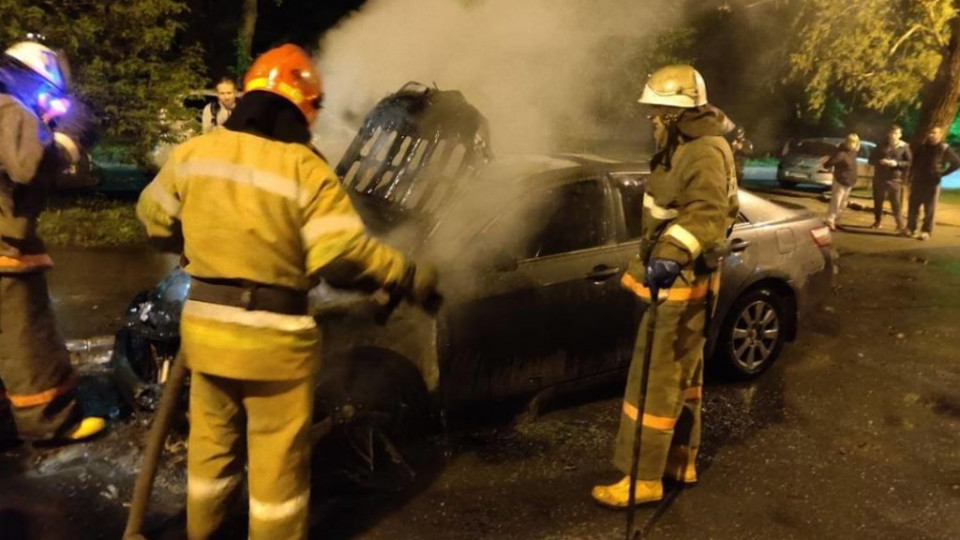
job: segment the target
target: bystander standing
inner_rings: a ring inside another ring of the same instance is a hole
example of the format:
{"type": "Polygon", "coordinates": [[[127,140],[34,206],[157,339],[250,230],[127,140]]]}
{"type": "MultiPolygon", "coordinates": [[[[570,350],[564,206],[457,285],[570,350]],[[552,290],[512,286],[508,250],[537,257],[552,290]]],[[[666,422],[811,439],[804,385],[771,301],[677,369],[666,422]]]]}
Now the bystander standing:
{"type": "Polygon", "coordinates": [[[932,127],[923,142],[917,149],[911,174],[911,187],[908,205],[907,228],[910,236],[915,236],[920,207],[924,208],[924,217],[919,239],[928,240],[933,230],[935,210],[939,196],[942,177],[960,169],[960,158],[944,141],[944,135],[942,127],[932,127]]]}
{"type": "Polygon", "coordinates": [[[202,132],[205,134],[224,124],[230,116],[236,106],[237,100],[237,94],[236,83],[230,78],[224,77],[216,84],[217,100],[209,104],[203,109],[202,116],[202,132]]]}
{"type": "Polygon", "coordinates": [[[847,135],[846,140],[838,146],[835,152],[825,163],[825,167],[833,169],[833,178],[830,204],[826,222],[831,230],[836,230],[836,221],[848,204],[850,193],[856,183],[858,175],[857,164],[857,155],[860,148],[860,140],[857,134],[852,133],[847,135]]]}
{"type": "Polygon", "coordinates": [[[745,137],[745,129],[741,126],[737,126],[732,133],[732,137],[730,141],[730,145],[733,152],[738,187],[743,185],[745,163],[748,158],[753,155],[754,147],[753,143],[745,137]]]}
{"type": "Polygon", "coordinates": [[[875,220],[871,227],[878,230],[881,226],[884,201],[889,200],[895,220],[897,234],[904,236],[910,235],[903,225],[901,202],[904,175],[911,165],[912,156],[909,146],[902,139],[902,129],[896,125],[892,125],[888,131],[886,140],[875,148],[870,157],[870,162],[875,168],[873,182],[874,214],[875,220]]]}

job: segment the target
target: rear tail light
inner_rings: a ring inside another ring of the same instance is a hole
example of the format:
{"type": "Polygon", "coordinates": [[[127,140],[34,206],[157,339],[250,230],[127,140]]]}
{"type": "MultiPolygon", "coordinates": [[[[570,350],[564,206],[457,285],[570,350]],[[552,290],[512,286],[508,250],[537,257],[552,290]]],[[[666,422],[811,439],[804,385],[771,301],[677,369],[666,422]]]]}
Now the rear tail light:
{"type": "Polygon", "coordinates": [[[828,226],[825,225],[811,229],[810,233],[816,245],[820,247],[826,247],[831,245],[832,239],[831,232],[828,226]]]}

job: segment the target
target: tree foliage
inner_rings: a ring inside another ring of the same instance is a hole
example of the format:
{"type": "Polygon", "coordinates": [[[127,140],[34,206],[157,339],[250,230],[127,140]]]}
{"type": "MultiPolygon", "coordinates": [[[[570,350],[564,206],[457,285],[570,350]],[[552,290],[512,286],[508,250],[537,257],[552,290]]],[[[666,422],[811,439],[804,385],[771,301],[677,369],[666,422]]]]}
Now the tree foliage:
{"type": "Polygon", "coordinates": [[[107,2],[96,0],[0,0],[0,20],[4,21],[0,33],[5,45],[22,39],[27,32],[39,32],[46,36],[46,45],[64,50],[71,63],[75,92],[90,106],[105,142],[127,145],[133,158],[142,163],[159,140],[175,139],[178,126],[192,115],[180,104],[187,91],[203,88],[201,52],[197,47],[179,47],[176,41],[184,27],[182,17],[187,14],[184,0],[114,0],[107,2]]]}
{"type": "Polygon", "coordinates": [[[804,6],[796,28],[797,49],[790,59],[790,77],[805,84],[807,101],[806,108],[815,115],[823,113],[830,97],[839,91],[852,97],[870,109],[901,113],[915,106],[922,89],[935,77],[950,39],[949,21],[958,15],[953,0],[858,0],[854,2],[838,2],[834,0],[803,0],[804,6]]]}

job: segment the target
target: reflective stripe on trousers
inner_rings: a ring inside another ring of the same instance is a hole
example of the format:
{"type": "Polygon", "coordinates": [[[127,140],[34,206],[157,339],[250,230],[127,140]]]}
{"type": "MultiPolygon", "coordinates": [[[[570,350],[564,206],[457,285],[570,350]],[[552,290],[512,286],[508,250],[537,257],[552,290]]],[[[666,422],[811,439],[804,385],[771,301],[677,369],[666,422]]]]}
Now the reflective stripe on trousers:
{"type": "Polygon", "coordinates": [[[72,428],[78,420],[79,413],[74,397],[75,381],[68,353],[58,330],[48,294],[45,275],[42,271],[17,274],[0,274],[0,378],[16,424],[19,438],[26,440],[43,440],[57,437],[72,428]]]}
{"type": "Polygon", "coordinates": [[[200,372],[193,372],[190,393],[191,426],[188,450],[188,479],[187,529],[190,540],[207,539],[217,531],[227,514],[228,503],[243,473],[244,455],[248,456],[248,480],[250,497],[249,536],[251,540],[294,540],[306,538],[309,503],[310,447],[308,434],[313,404],[313,386],[311,378],[286,381],[246,381],[213,376],[200,372]]]}
{"type": "MultiPolygon", "coordinates": [[[[657,307],[657,320],[651,360],[647,393],[642,421],[642,454],[639,461],[638,476],[639,480],[657,480],[662,477],[671,446],[699,447],[700,433],[700,407],[702,396],[702,376],[704,333],[707,317],[706,297],[688,302],[664,302],[657,307]]],[[[631,466],[642,366],[648,331],[649,314],[645,313],[639,328],[622,406],[621,419],[614,456],[614,465],[625,474],[629,474],[631,466]]],[[[705,295],[710,280],[706,280],[703,287],[705,295]]]]}

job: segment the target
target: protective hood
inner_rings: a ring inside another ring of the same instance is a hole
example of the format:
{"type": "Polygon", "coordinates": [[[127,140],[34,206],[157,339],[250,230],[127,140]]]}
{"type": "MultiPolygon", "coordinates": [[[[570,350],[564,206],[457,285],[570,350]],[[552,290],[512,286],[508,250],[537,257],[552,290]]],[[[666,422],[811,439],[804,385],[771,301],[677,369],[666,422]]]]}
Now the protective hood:
{"type": "Polygon", "coordinates": [[[228,129],[247,133],[277,141],[289,143],[309,144],[312,136],[302,113],[296,106],[286,99],[277,95],[262,91],[253,91],[245,94],[239,101],[234,111],[223,126],[228,129]]]}
{"type": "Polygon", "coordinates": [[[708,104],[700,107],[685,110],[677,120],[676,127],[682,136],[688,139],[694,139],[706,136],[723,136],[729,131],[734,128],[733,124],[719,108],[708,104]]]}
{"type": "Polygon", "coordinates": [[[678,146],[684,142],[708,136],[723,136],[735,128],[734,123],[728,119],[721,110],[708,104],[703,106],[684,110],[676,121],[669,128],[666,145],[654,155],[651,161],[651,171],[661,165],[668,171],[672,166],[672,157],[678,146]]]}

